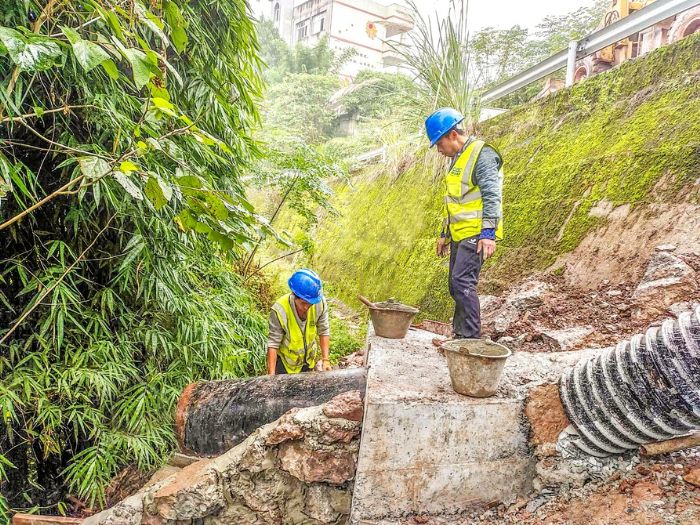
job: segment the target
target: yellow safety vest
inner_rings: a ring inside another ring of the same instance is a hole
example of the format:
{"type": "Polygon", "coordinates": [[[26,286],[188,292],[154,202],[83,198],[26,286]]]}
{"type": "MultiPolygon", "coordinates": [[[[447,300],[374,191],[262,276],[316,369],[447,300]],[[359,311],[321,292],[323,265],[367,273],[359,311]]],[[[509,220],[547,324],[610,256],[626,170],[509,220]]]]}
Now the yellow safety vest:
{"type": "Polygon", "coordinates": [[[302,331],[296,319],[292,302],[292,294],[287,294],[279,299],[273,304],[272,309],[278,317],[281,325],[284,329],[285,335],[278,351],[286,371],[290,374],[301,373],[305,357],[310,369],[314,368],[319,357],[320,351],[316,342],[317,336],[317,305],[312,305],[308,310],[304,333],[302,331]]]}
{"type": "MultiPolygon", "coordinates": [[[[444,200],[446,207],[447,217],[445,221],[445,226],[449,226],[450,238],[456,242],[480,234],[482,228],[483,212],[483,202],[479,186],[473,185],[473,174],[477,161],[485,142],[480,140],[474,140],[463,151],[445,177],[446,189],[444,200]]],[[[500,241],[503,237],[503,221],[501,217],[496,230],[496,238],[500,241]]],[[[504,183],[502,167],[499,171],[500,184],[504,183]]]]}

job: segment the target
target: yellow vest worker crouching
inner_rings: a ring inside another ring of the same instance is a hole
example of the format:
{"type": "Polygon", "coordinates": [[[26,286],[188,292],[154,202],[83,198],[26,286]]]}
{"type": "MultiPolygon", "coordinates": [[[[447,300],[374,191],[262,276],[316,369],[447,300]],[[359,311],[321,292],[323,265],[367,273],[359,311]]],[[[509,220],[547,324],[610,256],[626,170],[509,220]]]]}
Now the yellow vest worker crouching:
{"type": "Polygon", "coordinates": [[[269,375],[282,374],[294,374],[313,370],[320,361],[324,371],[331,369],[329,358],[330,335],[327,304],[323,296],[321,279],[312,271],[305,268],[294,273],[288,282],[291,293],[279,298],[272,307],[269,319],[269,329],[267,360],[267,371],[269,375]]]}

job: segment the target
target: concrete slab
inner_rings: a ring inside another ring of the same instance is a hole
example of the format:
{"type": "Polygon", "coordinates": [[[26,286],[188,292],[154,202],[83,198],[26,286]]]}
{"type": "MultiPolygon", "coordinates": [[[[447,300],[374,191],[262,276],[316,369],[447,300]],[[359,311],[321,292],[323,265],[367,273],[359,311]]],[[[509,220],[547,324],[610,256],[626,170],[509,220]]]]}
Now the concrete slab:
{"type": "Polygon", "coordinates": [[[526,393],[531,386],[557,380],[562,370],[574,365],[585,353],[532,354],[516,353],[508,360],[498,393],[491,398],[479,399],[459,395],[452,390],[446,360],[431,343],[434,333],[412,329],[404,340],[392,340],[370,335],[366,404],[360,452],[354,492],[351,522],[357,524],[418,514],[439,516],[459,514],[477,506],[510,500],[531,490],[535,460],[528,442],[529,427],[523,414],[526,393]]]}

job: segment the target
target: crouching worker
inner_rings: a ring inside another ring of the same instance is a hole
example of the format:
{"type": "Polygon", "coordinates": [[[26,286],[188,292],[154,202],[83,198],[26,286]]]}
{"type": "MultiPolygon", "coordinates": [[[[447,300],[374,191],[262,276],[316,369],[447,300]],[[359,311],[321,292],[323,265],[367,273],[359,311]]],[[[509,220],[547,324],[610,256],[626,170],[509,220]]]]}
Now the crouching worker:
{"type": "Polygon", "coordinates": [[[283,374],[295,374],[314,370],[320,361],[323,371],[331,370],[329,358],[330,334],[328,312],[328,308],[322,292],[322,282],[316,273],[306,268],[295,272],[288,281],[291,293],[282,297],[275,302],[270,313],[267,359],[267,371],[268,375],[283,374]]]}

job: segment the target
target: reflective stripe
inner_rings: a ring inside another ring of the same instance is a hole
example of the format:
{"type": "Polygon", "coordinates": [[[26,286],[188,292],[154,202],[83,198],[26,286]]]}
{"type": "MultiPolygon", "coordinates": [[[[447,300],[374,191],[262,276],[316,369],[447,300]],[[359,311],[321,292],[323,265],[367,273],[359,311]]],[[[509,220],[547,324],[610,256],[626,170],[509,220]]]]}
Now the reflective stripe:
{"type": "Polygon", "coordinates": [[[286,327],[287,325],[287,316],[283,306],[279,303],[275,303],[272,307],[273,311],[277,313],[279,319],[282,327],[286,327]]]}
{"type": "Polygon", "coordinates": [[[482,141],[476,141],[474,145],[473,150],[470,155],[466,166],[463,172],[462,177],[462,183],[461,187],[462,191],[462,196],[466,196],[468,194],[471,187],[471,178],[474,165],[479,156],[482,149],[485,143],[482,141]]]}
{"type": "Polygon", "coordinates": [[[481,199],[481,193],[479,189],[468,192],[467,194],[462,196],[461,198],[449,196],[445,196],[444,200],[446,204],[465,204],[477,200],[481,199]]]}
{"type": "Polygon", "coordinates": [[[450,216],[450,223],[452,224],[473,219],[479,218],[483,217],[483,210],[476,210],[471,212],[464,212],[453,215],[450,216]]]}

